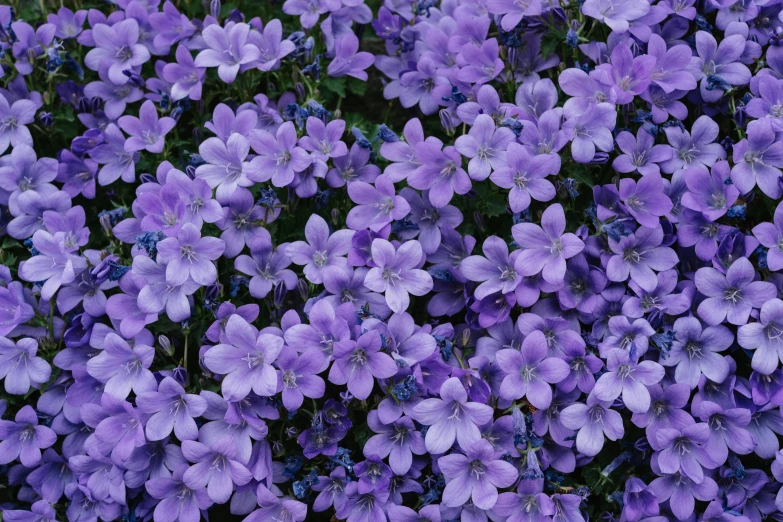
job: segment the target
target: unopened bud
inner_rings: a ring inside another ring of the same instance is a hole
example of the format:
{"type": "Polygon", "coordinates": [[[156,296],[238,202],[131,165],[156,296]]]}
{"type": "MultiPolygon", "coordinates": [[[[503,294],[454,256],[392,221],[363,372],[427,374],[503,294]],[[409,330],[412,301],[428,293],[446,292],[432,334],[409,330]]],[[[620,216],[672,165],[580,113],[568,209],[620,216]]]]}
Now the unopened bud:
{"type": "Polygon", "coordinates": [[[171,357],[174,353],[174,348],[171,342],[167,336],[163,335],[159,335],[158,342],[165,353],[171,357]]]}
{"type": "Polygon", "coordinates": [[[106,235],[111,236],[112,234],[112,228],[110,216],[106,212],[99,217],[99,222],[103,231],[106,235]]]}
{"type": "Polygon", "coordinates": [[[339,220],[340,213],[338,209],[334,207],[331,211],[331,219],[333,224],[336,225],[338,224],[339,220]]]}
{"type": "Polygon", "coordinates": [[[464,347],[469,345],[471,337],[471,331],[469,328],[465,328],[462,333],[462,346],[464,347]]]}
{"type": "Polygon", "coordinates": [[[277,284],[274,288],[273,299],[274,305],[279,308],[283,305],[287,293],[287,289],[285,284],[277,284]]]}
{"type": "Polygon", "coordinates": [[[454,134],[456,129],[453,119],[450,113],[447,109],[441,109],[439,113],[440,121],[442,127],[446,133],[450,136],[454,134]]]}
{"type": "Polygon", "coordinates": [[[483,232],[485,231],[485,227],[482,214],[478,211],[475,211],[473,215],[474,221],[479,230],[483,232]]]}
{"type": "Polygon", "coordinates": [[[302,301],[306,301],[309,296],[309,286],[306,280],[300,278],[297,282],[297,290],[302,301]]]}
{"type": "Polygon", "coordinates": [[[210,15],[216,19],[219,19],[222,5],[220,0],[211,0],[210,3],[210,15]]]}
{"type": "Polygon", "coordinates": [[[306,95],[305,86],[301,82],[297,82],[294,87],[295,92],[296,94],[297,100],[302,101],[304,101],[306,95]]]}

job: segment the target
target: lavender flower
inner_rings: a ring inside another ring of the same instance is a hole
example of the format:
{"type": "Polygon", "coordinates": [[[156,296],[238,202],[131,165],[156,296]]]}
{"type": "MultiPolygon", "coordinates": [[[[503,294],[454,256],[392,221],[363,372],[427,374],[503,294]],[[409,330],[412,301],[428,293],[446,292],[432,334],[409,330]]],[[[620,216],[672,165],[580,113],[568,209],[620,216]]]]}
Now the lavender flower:
{"type": "Polygon", "coordinates": [[[417,269],[423,256],[422,248],[419,242],[415,240],[408,241],[397,249],[388,241],[381,239],[374,239],[372,245],[372,259],[376,266],[370,269],[366,276],[364,284],[370,290],[381,293],[385,293],[386,303],[393,312],[402,313],[408,308],[410,300],[409,293],[418,296],[424,295],[432,289],[433,283],[431,276],[424,270],[417,269]]]}

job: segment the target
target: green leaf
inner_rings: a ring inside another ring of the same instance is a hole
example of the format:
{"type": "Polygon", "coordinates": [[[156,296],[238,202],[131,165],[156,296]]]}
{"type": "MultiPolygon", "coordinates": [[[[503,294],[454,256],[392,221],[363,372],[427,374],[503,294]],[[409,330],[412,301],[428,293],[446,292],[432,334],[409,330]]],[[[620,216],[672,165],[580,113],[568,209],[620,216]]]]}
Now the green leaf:
{"type": "Polygon", "coordinates": [[[368,84],[365,82],[356,78],[350,78],[347,83],[348,90],[349,92],[358,96],[364,96],[367,90],[368,84]]]}
{"type": "Polygon", "coordinates": [[[541,44],[541,53],[543,58],[545,59],[554,52],[561,40],[557,33],[551,32],[547,32],[542,39],[541,44]]]}
{"type": "Polygon", "coordinates": [[[331,92],[337,95],[342,98],[346,96],[346,80],[344,77],[336,78],[332,78],[330,77],[325,79],[321,82],[319,86],[320,88],[331,92]]]}
{"type": "Polygon", "coordinates": [[[0,249],[5,250],[16,248],[21,248],[21,245],[15,240],[9,237],[6,237],[0,247],[0,249]]]}

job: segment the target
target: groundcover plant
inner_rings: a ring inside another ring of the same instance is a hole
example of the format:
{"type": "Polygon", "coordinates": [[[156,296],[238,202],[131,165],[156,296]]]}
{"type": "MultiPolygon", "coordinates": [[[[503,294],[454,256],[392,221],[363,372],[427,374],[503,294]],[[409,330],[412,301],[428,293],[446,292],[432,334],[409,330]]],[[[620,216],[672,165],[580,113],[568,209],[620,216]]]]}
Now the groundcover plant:
{"type": "Polygon", "coordinates": [[[247,0],[221,4],[221,0],[43,0],[0,6],[0,514],[6,522],[101,521],[394,522],[783,521],[783,370],[783,2],[776,0],[247,0]]]}

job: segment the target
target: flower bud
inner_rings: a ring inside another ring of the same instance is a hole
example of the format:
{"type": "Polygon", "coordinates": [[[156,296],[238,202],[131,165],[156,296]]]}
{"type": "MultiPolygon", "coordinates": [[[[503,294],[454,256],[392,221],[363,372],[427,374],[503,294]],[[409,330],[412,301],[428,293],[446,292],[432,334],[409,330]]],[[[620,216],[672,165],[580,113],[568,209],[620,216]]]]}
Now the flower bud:
{"type": "Polygon", "coordinates": [[[440,121],[442,127],[447,134],[451,137],[455,132],[456,128],[452,117],[450,113],[447,109],[441,109],[439,113],[440,121]]]}
{"type": "Polygon", "coordinates": [[[309,296],[309,286],[306,280],[300,278],[297,282],[297,290],[302,301],[306,301],[309,296]]]}
{"type": "Polygon", "coordinates": [[[338,209],[334,207],[331,211],[331,218],[333,225],[337,225],[339,221],[340,213],[338,209]]]}
{"type": "Polygon", "coordinates": [[[287,293],[287,289],[285,284],[277,284],[274,288],[273,297],[273,301],[275,306],[279,308],[283,305],[287,293]]]}
{"type": "Polygon", "coordinates": [[[210,15],[216,19],[219,19],[220,15],[221,7],[222,7],[221,0],[211,0],[210,3],[210,15]]]}
{"type": "Polygon", "coordinates": [[[174,347],[168,337],[164,335],[158,335],[158,342],[165,353],[171,357],[174,353],[174,347]]]}

